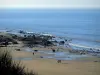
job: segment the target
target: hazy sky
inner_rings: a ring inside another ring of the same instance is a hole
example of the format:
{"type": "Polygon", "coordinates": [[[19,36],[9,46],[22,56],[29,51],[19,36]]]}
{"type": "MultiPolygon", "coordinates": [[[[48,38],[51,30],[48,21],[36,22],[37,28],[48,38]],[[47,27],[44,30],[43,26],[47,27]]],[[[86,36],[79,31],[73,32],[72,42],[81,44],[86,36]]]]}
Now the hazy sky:
{"type": "Polygon", "coordinates": [[[100,8],[100,0],[0,0],[0,7],[2,8],[7,7],[10,8],[8,7],[12,8],[16,8],[14,7],[19,8],[100,8]]]}

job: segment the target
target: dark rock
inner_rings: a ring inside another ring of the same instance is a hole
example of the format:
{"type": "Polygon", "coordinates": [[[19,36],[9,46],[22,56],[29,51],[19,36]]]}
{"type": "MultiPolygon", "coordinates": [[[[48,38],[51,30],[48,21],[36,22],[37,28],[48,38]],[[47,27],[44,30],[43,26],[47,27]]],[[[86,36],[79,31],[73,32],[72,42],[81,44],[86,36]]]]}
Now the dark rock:
{"type": "Polygon", "coordinates": [[[22,51],[19,49],[14,49],[17,51],[22,51]]]}
{"type": "Polygon", "coordinates": [[[36,52],[38,52],[38,50],[33,50],[36,52]]]}

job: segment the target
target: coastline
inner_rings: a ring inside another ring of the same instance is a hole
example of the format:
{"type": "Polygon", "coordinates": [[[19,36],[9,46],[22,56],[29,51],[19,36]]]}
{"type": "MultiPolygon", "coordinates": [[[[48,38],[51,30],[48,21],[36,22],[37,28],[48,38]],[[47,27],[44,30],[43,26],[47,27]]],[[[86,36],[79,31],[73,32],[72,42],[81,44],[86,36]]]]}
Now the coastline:
{"type": "MultiPolygon", "coordinates": [[[[68,35],[66,38],[65,36],[58,36],[56,34],[50,34],[49,32],[48,34],[53,35],[57,38],[60,39],[61,41],[62,39],[65,40],[65,39],[71,39],[72,40],[71,43],[69,43],[71,46],[75,46],[80,48],[83,48],[83,49],[85,48],[85,49],[88,48],[89,49],[89,48],[93,48],[93,49],[100,49],[100,45],[99,44],[100,44],[100,40],[96,40],[96,39],[92,40],[91,39],[79,38],[79,37],[75,38],[74,37],[69,37],[68,35]],[[91,44],[91,43],[95,43],[95,47],[94,44],[91,44]],[[96,45],[98,43],[98,45],[96,45]]],[[[20,35],[17,31],[15,31],[14,32],[9,30],[0,30],[0,32],[3,32],[3,35],[4,33],[11,33],[11,34],[20,35]],[[8,31],[9,31],[9,32],[8,31]]],[[[43,34],[43,33],[39,33],[39,32],[35,34],[43,34]]],[[[35,33],[35,32],[34,33],[35,33]]],[[[44,33],[45,34],[45,33],[44,33]]]]}
{"type": "MultiPolygon", "coordinates": [[[[72,39],[71,43],[69,44],[72,46],[80,47],[83,48],[87,48],[100,49],[100,45],[99,44],[100,44],[100,40],[98,40],[94,39],[94,41],[92,38],[92,40],[88,38],[89,39],[81,38],[77,37],[77,38],[66,36],[68,37],[63,36],[59,36],[55,34],[52,34],[48,33],[51,35],[55,35],[55,37],[65,39],[72,39]],[[95,47],[94,44],[90,44],[92,43],[96,43],[95,44],[95,47]],[[98,45],[96,45],[97,44],[98,42],[98,45]],[[78,43],[78,44],[77,45],[77,43],[78,43]]],[[[15,31],[14,32],[11,30],[0,30],[0,32],[8,33],[6,32],[17,35],[21,35],[17,33],[19,32],[15,31]],[[8,32],[8,31],[9,31],[10,32],[8,32]]],[[[43,34],[43,33],[39,33],[38,31],[38,34],[43,34]]],[[[34,33],[35,33],[35,32],[34,31],[34,33]]],[[[36,32],[36,34],[37,34],[37,33],[36,32]]],[[[46,33],[44,33],[44,34],[45,34],[46,33]]]]}
{"type": "MultiPolygon", "coordinates": [[[[77,44],[73,44],[72,41],[73,39],[63,37],[57,36],[50,34],[42,33],[44,34],[39,33],[41,34],[37,33],[39,34],[32,32],[27,32],[21,31],[24,33],[20,33],[16,32],[18,34],[16,34],[13,32],[9,32],[6,30],[7,31],[2,33],[1,31],[0,35],[2,35],[9,36],[15,34],[13,35],[24,37],[24,35],[29,35],[27,36],[35,34],[33,35],[39,35],[40,37],[40,35],[44,36],[48,37],[46,36],[54,37],[54,39],[51,39],[55,41],[56,40],[58,42],[63,42],[65,43],[61,45],[57,43],[55,43],[59,45],[46,47],[40,46],[35,46],[37,47],[33,46],[32,48],[28,48],[26,45],[26,47],[22,46],[25,44],[23,44],[19,41],[20,44],[18,45],[22,45],[20,46],[24,48],[23,49],[22,51],[31,52],[31,53],[35,51],[33,50],[37,50],[40,54],[48,55],[46,56],[41,56],[44,58],[49,59],[50,58],[60,60],[73,60],[83,58],[85,57],[88,58],[88,55],[92,56],[96,55],[94,56],[100,57],[100,53],[99,55],[100,51],[100,48],[97,48],[86,46],[81,45],[77,44]],[[52,52],[54,48],[55,52],[54,53],[52,52]],[[50,55],[51,54],[53,55],[50,55]]],[[[41,57],[40,55],[39,57],[41,57]]]]}
{"type": "Polygon", "coordinates": [[[100,51],[100,47],[93,47],[81,45],[72,43],[69,43],[70,45],[78,47],[85,49],[87,48],[88,49],[92,48],[93,49],[99,49],[100,51]]]}
{"type": "MultiPolygon", "coordinates": [[[[6,47],[1,47],[0,49],[2,50],[6,50],[10,51],[14,61],[19,62],[19,61],[29,69],[27,70],[31,70],[34,71],[40,75],[79,75],[77,74],[82,75],[99,75],[100,73],[100,61],[99,63],[100,58],[95,57],[90,55],[90,57],[84,57],[79,59],[73,60],[62,60],[62,62],[61,63],[57,63],[57,59],[47,58],[40,58],[40,56],[44,56],[53,55],[54,57],[54,53],[52,54],[47,54],[49,52],[50,53],[52,53],[52,49],[50,48],[53,48],[57,50],[58,48],[57,46],[53,47],[48,47],[44,48],[43,46],[43,48],[39,47],[27,48],[32,50],[28,51],[26,51],[27,47],[23,47],[23,45],[24,44],[20,43],[17,45],[9,45],[6,47]],[[35,52],[34,56],[33,54],[34,50],[38,50],[38,52],[35,52]],[[15,50],[17,49],[20,49],[20,51],[15,50]],[[40,51],[45,51],[43,52],[41,53],[40,51]],[[47,53],[45,54],[44,52],[48,52],[47,53]]],[[[68,48],[62,48],[62,46],[59,46],[60,50],[58,51],[62,53],[62,51],[66,53],[67,51],[68,53],[68,48]]]]}
{"type": "MultiPolygon", "coordinates": [[[[87,42],[98,42],[99,43],[99,40],[95,40],[95,41],[92,40],[89,40],[89,39],[82,39],[82,38],[72,38],[72,37],[70,38],[69,37],[64,37],[64,36],[57,36],[53,34],[54,37],[59,38],[54,40],[58,40],[59,39],[59,40],[63,40],[64,41],[65,39],[69,39],[70,40],[71,39],[71,42],[69,41],[69,44],[72,49],[73,48],[76,47],[81,49],[89,49],[92,48],[92,49],[96,49],[97,50],[97,49],[100,50],[100,46],[93,46],[92,44],[90,47],[88,44],[86,45],[84,43],[82,44],[82,42],[81,41],[87,41],[87,42]],[[75,43],[74,40],[78,40],[78,42],[76,41],[75,43]],[[79,43],[78,43],[79,42],[79,43]],[[72,47],[71,46],[72,46],[72,47]]],[[[9,34],[15,34],[15,35],[18,35],[18,36],[21,35],[21,34],[18,33],[16,30],[14,33],[13,31],[9,31],[9,30],[1,30],[0,32],[2,32],[0,34],[4,33],[3,34],[9,33],[9,34]]],[[[36,33],[36,34],[43,34],[43,33],[36,33]]],[[[31,32],[31,33],[34,33],[34,32],[31,32]]],[[[49,35],[52,35],[52,34],[49,34],[49,35]]],[[[44,33],[44,34],[46,34],[44,33]]],[[[22,35],[23,36],[23,35],[22,35]]]]}

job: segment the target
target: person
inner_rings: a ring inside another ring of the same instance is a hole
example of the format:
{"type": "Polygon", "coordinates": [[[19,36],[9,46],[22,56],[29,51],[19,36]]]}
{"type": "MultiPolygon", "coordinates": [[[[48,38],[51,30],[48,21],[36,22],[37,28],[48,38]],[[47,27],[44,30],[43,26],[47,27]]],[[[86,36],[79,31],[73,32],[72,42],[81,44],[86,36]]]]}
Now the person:
{"type": "Polygon", "coordinates": [[[61,60],[57,60],[58,63],[61,63],[61,60]]]}
{"type": "Polygon", "coordinates": [[[34,51],[33,54],[34,56],[34,51]]]}
{"type": "Polygon", "coordinates": [[[51,48],[53,53],[54,51],[55,53],[55,49],[51,48]]]}

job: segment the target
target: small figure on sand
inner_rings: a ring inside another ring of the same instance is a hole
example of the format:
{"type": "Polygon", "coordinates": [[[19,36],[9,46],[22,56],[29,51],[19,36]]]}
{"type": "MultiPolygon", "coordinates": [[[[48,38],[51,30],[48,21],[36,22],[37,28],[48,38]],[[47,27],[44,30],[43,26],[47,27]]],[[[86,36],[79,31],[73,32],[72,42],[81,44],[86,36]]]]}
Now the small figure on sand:
{"type": "Polygon", "coordinates": [[[33,54],[34,56],[34,51],[33,54]]]}
{"type": "Polygon", "coordinates": [[[61,63],[61,60],[57,60],[58,63],[61,63]]]}
{"type": "Polygon", "coordinates": [[[53,53],[54,51],[55,53],[55,49],[51,48],[53,53]]]}
{"type": "Polygon", "coordinates": [[[40,58],[43,58],[43,56],[40,56],[40,58]]]}

